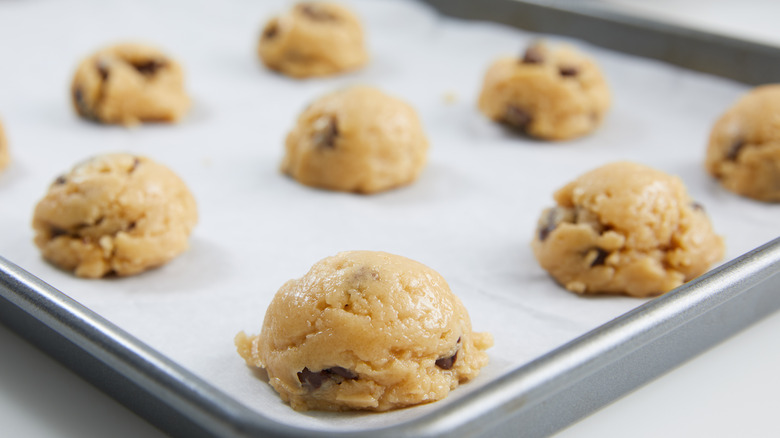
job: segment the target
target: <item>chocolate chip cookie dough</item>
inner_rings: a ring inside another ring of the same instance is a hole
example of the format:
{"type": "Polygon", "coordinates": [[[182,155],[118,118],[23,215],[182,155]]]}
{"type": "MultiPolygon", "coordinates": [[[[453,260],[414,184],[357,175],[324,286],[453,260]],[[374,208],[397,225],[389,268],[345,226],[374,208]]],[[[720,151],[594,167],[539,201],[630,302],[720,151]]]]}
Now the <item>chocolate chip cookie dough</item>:
{"type": "Polygon", "coordinates": [[[10,162],[10,156],[8,150],[7,140],[4,132],[2,123],[0,121],[0,171],[7,167],[10,162]]]}
{"type": "Polygon", "coordinates": [[[601,123],[610,105],[610,93],[606,80],[594,61],[569,46],[550,46],[538,42],[533,44],[519,57],[506,57],[498,60],[490,66],[485,76],[478,104],[480,110],[489,118],[530,136],[548,140],[565,140],[585,135],[596,129],[601,123]]]}
{"type": "Polygon", "coordinates": [[[317,262],[303,278],[289,281],[278,291],[267,310],[261,334],[253,337],[240,332],[235,340],[238,351],[250,366],[266,368],[271,386],[296,410],[364,410],[381,411],[440,400],[460,384],[475,377],[489,360],[484,351],[492,345],[492,337],[486,333],[473,333],[467,311],[439,274],[426,266],[401,256],[371,251],[353,251],[340,253],[317,262]]]}
{"type": "Polygon", "coordinates": [[[78,114],[85,118],[107,124],[135,125],[141,122],[174,122],[182,118],[191,105],[184,88],[183,70],[179,64],[155,48],[138,44],[120,44],[102,49],[84,60],[80,63],[72,80],[71,91],[73,104],[78,114]]]}
{"type": "Polygon", "coordinates": [[[124,154],[109,154],[90,159],[75,166],[71,171],[57,178],[50,186],[48,192],[35,208],[33,222],[35,241],[45,259],[63,269],[74,271],[78,277],[97,278],[111,274],[122,276],[132,275],[164,264],[184,251],[188,245],[188,237],[197,220],[196,202],[183,181],[168,168],[147,158],[124,154]]]}
{"type": "Polygon", "coordinates": [[[680,179],[642,165],[626,162],[617,162],[600,167],[581,176],[554,193],[556,206],[543,211],[532,244],[533,251],[541,266],[566,289],[581,294],[610,293],[644,297],[664,293],[700,275],[724,255],[724,246],[721,238],[715,234],[703,207],[690,199],[680,179]]]}
{"type": "Polygon", "coordinates": [[[305,185],[334,190],[363,193],[373,193],[412,183],[423,170],[427,156],[428,142],[416,112],[407,104],[376,89],[363,86],[356,86],[329,94],[313,102],[299,117],[295,126],[286,138],[286,152],[281,165],[282,171],[305,185]]]}
{"type": "Polygon", "coordinates": [[[362,27],[358,19],[351,11],[334,3],[320,2],[308,2],[297,4],[287,12],[269,20],[264,27],[258,45],[258,54],[263,63],[269,68],[295,78],[302,78],[331,75],[361,68],[368,60],[368,55],[365,47],[362,27]]]}
{"type": "Polygon", "coordinates": [[[705,164],[708,171],[727,189],[735,193],[758,200],[769,202],[780,202],[780,84],[772,84],[757,87],[741,98],[716,121],[710,135],[705,164]]]}

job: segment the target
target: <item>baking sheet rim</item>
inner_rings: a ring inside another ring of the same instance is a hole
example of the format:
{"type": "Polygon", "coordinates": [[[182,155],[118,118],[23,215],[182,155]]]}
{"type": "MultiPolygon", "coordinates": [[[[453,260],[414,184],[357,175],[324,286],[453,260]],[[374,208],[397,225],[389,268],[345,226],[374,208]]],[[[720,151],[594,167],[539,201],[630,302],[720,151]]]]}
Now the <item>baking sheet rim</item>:
{"type": "MultiPolygon", "coordinates": [[[[433,436],[468,426],[474,427],[477,420],[497,411],[509,416],[509,411],[524,409],[571,385],[607,364],[615,361],[694,318],[704,314],[780,272],[780,237],[719,267],[699,278],[639,307],[516,369],[476,390],[468,397],[442,407],[415,419],[387,427],[369,430],[373,436],[396,436],[400,433],[433,436]]],[[[359,436],[367,431],[321,432],[277,423],[237,401],[74,300],[0,256],[0,285],[5,299],[117,371],[209,430],[221,435],[253,436],[242,433],[277,433],[288,436],[359,436]]]]}

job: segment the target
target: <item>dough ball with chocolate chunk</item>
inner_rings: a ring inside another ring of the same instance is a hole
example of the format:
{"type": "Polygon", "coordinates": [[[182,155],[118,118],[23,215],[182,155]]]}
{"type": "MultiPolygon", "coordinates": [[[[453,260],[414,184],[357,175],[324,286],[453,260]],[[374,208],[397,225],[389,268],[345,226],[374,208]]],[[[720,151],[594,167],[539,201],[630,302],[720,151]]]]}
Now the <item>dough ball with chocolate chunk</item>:
{"type": "Polygon", "coordinates": [[[727,189],[735,193],[758,200],[769,202],[780,202],[780,84],[772,84],[757,87],[741,98],[716,121],[710,135],[705,164],[708,171],[727,189]]]}
{"type": "Polygon", "coordinates": [[[109,154],[90,159],[77,165],[69,172],[56,178],[49,188],[48,192],[35,208],[33,222],[35,233],[35,244],[40,248],[45,259],[63,269],[74,271],[78,277],[97,278],[111,274],[122,276],[132,275],[164,264],[184,251],[188,246],[188,238],[198,219],[195,200],[183,181],[168,168],[147,158],[124,154],[109,154]]]}
{"type": "Polygon", "coordinates": [[[0,171],[7,167],[10,162],[10,157],[8,149],[7,140],[5,136],[2,123],[0,123],[0,171]]]}
{"type": "Polygon", "coordinates": [[[315,101],[300,115],[295,126],[286,138],[286,152],[281,165],[282,170],[303,184],[333,190],[366,193],[372,193],[386,190],[411,183],[419,176],[426,162],[428,143],[419,119],[414,109],[404,102],[387,95],[376,89],[363,86],[356,86],[329,94],[315,101]]]}
{"type": "Polygon", "coordinates": [[[530,136],[547,140],[565,140],[585,135],[596,129],[601,123],[610,105],[610,92],[606,81],[596,63],[571,47],[565,46],[550,47],[541,43],[534,43],[519,57],[508,57],[500,59],[490,66],[485,76],[478,104],[480,110],[489,118],[530,136]]]}
{"type": "Polygon", "coordinates": [[[173,122],[182,118],[190,106],[190,100],[184,89],[183,71],[179,64],[155,48],[138,44],[120,44],[102,49],[87,58],[80,63],[73,78],[71,88],[72,101],[77,113],[84,118],[107,124],[135,125],[141,122],[173,122]]]}
{"type": "Polygon", "coordinates": [[[617,162],[592,170],[566,185],[554,194],[557,205],[542,212],[532,244],[533,251],[541,266],[568,290],[581,294],[610,293],[644,297],[664,293],[706,272],[712,264],[723,257],[724,247],[721,237],[716,235],[702,206],[692,201],[680,179],[642,165],[626,162],[617,162]]]}
{"type": "Polygon", "coordinates": [[[250,366],[266,368],[271,386],[296,410],[364,410],[381,411],[440,400],[460,384],[475,377],[489,360],[484,350],[492,346],[492,337],[486,333],[473,333],[467,311],[439,274],[425,265],[400,256],[375,251],[351,251],[326,258],[317,263],[300,279],[288,281],[276,294],[267,310],[260,335],[248,336],[241,331],[235,340],[238,351],[250,366]]]}
{"type": "Polygon", "coordinates": [[[302,78],[331,75],[360,68],[369,60],[365,45],[362,27],[357,17],[349,10],[336,4],[323,2],[307,2],[297,4],[285,13],[273,18],[267,22],[262,31],[258,45],[258,54],[263,63],[269,68],[295,78],[302,78]]]}

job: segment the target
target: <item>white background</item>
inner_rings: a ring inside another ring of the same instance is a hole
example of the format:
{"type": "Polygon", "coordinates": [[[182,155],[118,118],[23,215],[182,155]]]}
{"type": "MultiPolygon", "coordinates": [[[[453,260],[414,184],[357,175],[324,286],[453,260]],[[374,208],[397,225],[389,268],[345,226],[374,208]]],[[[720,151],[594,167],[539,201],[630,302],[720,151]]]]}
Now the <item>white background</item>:
{"type": "MultiPolygon", "coordinates": [[[[770,436],[780,434],[780,428],[774,418],[775,397],[780,387],[773,375],[780,364],[780,350],[773,335],[780,329],[780,316],[776,315],[658,380],[564,431],[561,436],[736,436],[770,436]]],[[[32,437],[153,436],[162,434],[19,339],[5,328],[0,328],[0,345],[3,351],[0,363],[0,422],[3,426],[3,435],[32,437]]],[[[687,0],[672,2],[663,1],[641,6],[645,13],[655,13],[679,20],[690,20],[696,25],[780,44],[767,17],[773,16],[762,2],[740,2],[740,6],[687,0]]]]}

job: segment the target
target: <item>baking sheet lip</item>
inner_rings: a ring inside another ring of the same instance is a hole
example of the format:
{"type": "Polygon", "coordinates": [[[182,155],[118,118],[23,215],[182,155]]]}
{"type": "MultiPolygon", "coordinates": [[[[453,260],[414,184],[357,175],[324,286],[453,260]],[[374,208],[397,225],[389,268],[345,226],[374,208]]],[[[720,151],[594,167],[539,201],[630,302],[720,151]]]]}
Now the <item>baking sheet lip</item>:
{"type": "MultiPolygon", "coordinates": [[[[476,421],[489,416],[499,419],[508,415],[506,407],[510,405],[519,410],[537,403],[666,334],[780,272],[780,238],[776,238],[661,297],[648,302],[492,381],[463,398],[413,420],[370,430],[371,435],[378,437],[406,435],[433,436],[448,434],[462,427],[480,428],[476,421]]],[[[10,302],[30,314],[80,347],[199,423],[222,436],[256,436],[260,435],[329,437],[334,436],[365,436],[365,431],[320,431],[279,423],[247,407],[58,290],[0,256],[0,294],[10,302]]]]}
{"type": "Polygon", "coordinates": [[[516,3],[531,5],[541,8],[565,13],[569,13],[594,19],[651,31],[668,35],[674,35],[708,42],[708,44],[747,48],[768,53],[780,57],[780,47],[770,44],[758,41],[706,30],[699,28],[687,27],[679,23],[644,17],[640,15],[627,12],[623,10],[618,11],[606,5],[580,1],[563,4],[553,4],[543,0],[511,0],[516,3]]]}
{"type": "Polygon", "coordinates": [[[504,417],[509,413],[503,410],[500,415],[495,415],[498,407],[513,405],[520,409],[527,408],[568,387],[688,323],[780,273],[780,238],[777,238],[728,262],[664,295],[646,303],[608,322],[492,381],[470,395],[468,399],[461,399],[447,407],[447,415],[456,417],[462,422],[484,417],[493,413],[496,418],[504,417]],[[474,412],[474,407],[479,407],[479,412],[474,412]]]}
{"type": "Polygon", "coordinates": [[[76,345],[81,349],[123,375],[137,385],[184,413],[198,413],[189,417],[200,419],[209,416],[210,422],[197,421],[206,429],[213,429],[216,424],[221,435],[241,427],[241,418],[254,412],[188,371],[184,368],[101,316],[7,259],[0,255],[0,296],[76,345]]]}
{"type": "MultiPolygon", "coordinates": [[[[529,363],[549,371],[550,367],[541,363],[546,361],[567,363],[558,357],[569,355],[593,358],[586,363],[580,359],[580,365],[586,365],[593,372],[677,329],[695,319],[712,311],[723,304],[780,273],[780,237],[769,242],[739,257],[728,262],[660,297],[654,299],[590,331],[529,363]]],[[[569,375],[568,369],[554,375],[569,375]]]]}
{"type": "Polygon", "coordinates": [[[647,17],[592,4],[592,2],[571,2],[551,4],[541,0],[484,0],[478,3],[467,0],[421,0],[445,15],[467,20],[496,22],[537,33],[573,38],[612,50],[649,59],[654,59],[690,70],[712,75],[754,86],[776,82],[780,71],[780,45],[689,26],[679,22],[665,21],[659,17],[647,17]]]}

